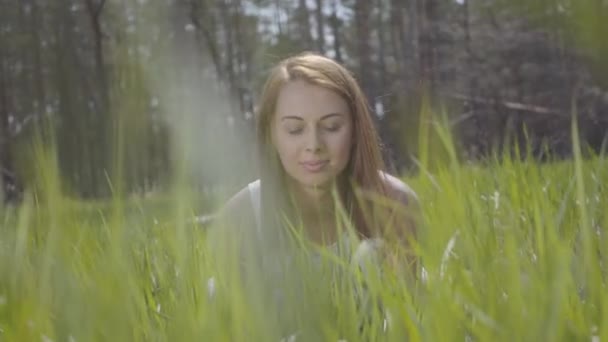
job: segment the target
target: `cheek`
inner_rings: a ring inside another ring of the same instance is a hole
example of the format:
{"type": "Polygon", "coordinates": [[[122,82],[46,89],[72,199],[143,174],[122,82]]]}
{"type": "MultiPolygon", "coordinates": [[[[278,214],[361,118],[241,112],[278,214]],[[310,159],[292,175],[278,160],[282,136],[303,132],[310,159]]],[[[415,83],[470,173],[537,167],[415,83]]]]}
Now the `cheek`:
{"type": "Polygon", "coordinates": [[[298,150],[298,145],[296,140],[294,139],[280,134],[276,134],[273,140],[273,144],[277,153],[283,164],[290,163],[290,161],[295,160],[297,156],[298,150]]]}
{"type": "Polygon", "coordinates": [[[331,141],[330,146],[332,153],[337,159],[341,161],[341,163],[347,162],[350,158],[353,144],[352,137],[352,132],[348,131],[343,134],[335,136],[331,141]]]}

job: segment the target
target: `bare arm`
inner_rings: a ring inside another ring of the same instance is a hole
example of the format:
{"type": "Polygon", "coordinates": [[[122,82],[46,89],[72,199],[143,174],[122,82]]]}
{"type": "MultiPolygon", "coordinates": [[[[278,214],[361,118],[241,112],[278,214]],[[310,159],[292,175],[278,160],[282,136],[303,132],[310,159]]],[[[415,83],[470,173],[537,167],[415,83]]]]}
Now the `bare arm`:
{"type": "MultiPolygon", "coordinates": [[[[394,258],[401,259],[398,255],[405,254],[405,259],[411,270],[415,270],[419,261],[414,250],[417,242],[418,231],[421,221],[421,213],[419,200],[417,195],[409,186],[399,179],[393,176],[384,173],[382,176],[389,200],[388,207],[388,218],[384,233],[386,241],[395,253],[394,258]]],[[[398,263],[396,259],[391,263],[398,263]]]]}

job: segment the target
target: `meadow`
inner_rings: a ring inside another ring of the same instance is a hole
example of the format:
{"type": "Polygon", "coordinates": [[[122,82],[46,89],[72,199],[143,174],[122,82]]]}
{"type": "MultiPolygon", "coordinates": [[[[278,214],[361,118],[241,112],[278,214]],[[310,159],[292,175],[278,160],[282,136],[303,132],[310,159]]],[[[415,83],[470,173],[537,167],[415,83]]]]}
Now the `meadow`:
{"type": "MultiPolygon", "coordinates": [[[[0,341],[242,341],[418,341],[608,341],[608,292],[605,287],[608,214],[608,163],[602,155],[583,153],[576,143],[573,159],[541,163],[514,155],[498,155],[482,164],[462,163],[453,155],[443,166],[430,169],[421,164],[418,176],[405,179],[420,197],[423,218],[416,251],[425,270],[415,283],[389,268],[379,272],[363,272],[321,253],[322,259],[343,269],[331,282],[305,265],[298,269],[297,283],[284,293],[282,311],[273,311],[264,296],[255,296],[256,282],[242,282],[237,264],[228,258],[220,260],[210,251],[206,237],[207,227],[192,221],[198,213],[187,184],[177,184],[172,192],[151,198],[137,198],[92,202],[73,200],[61,193],[60,181],[53,167],[44,168],[42,179],[44,194],[27,192],[21,205],[0,210],[0,341]],[[293,336],[286,335],[281,320],[293,325],[293,336]]],[[[254,273],[253,278],[264,279],[268,274],[254,273]]],[[[231,247],[220,245],[219,250],[229,251],[231,247]]]]}

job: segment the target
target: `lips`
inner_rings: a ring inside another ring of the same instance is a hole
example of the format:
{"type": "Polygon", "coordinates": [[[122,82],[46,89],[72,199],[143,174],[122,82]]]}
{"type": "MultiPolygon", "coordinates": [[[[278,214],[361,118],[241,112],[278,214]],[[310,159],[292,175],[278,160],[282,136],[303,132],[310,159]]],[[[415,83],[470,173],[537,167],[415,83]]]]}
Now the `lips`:
{"type": "Polygon", "coordinates": [[[305,170],[309,171],[310,172],[318,172],[322,171],[329,162],[328,160],[319,160],[317,161],[312,161],[302,162],[301,164],[305,170]]]}

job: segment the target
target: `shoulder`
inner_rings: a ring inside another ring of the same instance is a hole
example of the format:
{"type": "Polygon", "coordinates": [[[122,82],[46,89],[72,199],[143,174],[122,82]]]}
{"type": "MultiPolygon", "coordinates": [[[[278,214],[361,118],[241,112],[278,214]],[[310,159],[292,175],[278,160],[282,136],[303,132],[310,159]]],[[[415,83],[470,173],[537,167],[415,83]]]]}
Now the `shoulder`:
{"type": "Polygon", "coordinates": [[[220,211],[220,216],[231,216],[240,215],[244,213],[252,212],[252,191],[259,191],[260,185],[260,180],[255,181],[250,183],[244,187],[235,194],[230,198],[226,202],[220,211]]]}
{"type": "MultiPolygon", "coordinates": [[[[422,221],[421,213],[422,214],[418,197],[414,190],[407,184],[399,178],[384,172],[380,172],[380,176],[385,190],[385,194],[388,198],[389,205],[392,215],[389,215],[388,222],[385,226],[390,227],[395,230],[397,239],[405,246],[411,246],[411,239],[417,236],[418,227],[422,221]]],[[[390,239],[395,238],[385,231],[386,236],[390,239]]]]}
{"type": "Polygon", "coordinates": [[[255,216],[254,215],[250,191],[250,185],[242,188],[228,199],[213,216],[212,221],[207,230],[207,240],[211,249],[217,254],[217,248],[230,241],[241,244],[243,237],[243,233],[250,231],[249,227],[255,216]]]}
{"type": "Polygon", "coordinates": [[[418,206],[419,203],[417,194],[415,192],[410,186],[400,179],[383,171],[379,171],[381,181],[386,191],[386,194],[389,198],[407,206],[418,206]]]}
{"type": "Polygon", "coordinates": [[[210,253],[220,258],[229,257],[237,251],[241,250],[245,243],[251,240],[249,233],[255,230],[249,229],[254,216],[252,205],[252,199],[250,189],[253,185],[247,185],[240,189],[227,200],[215,214],[212,223],[206,231],[206,245],[210,253]]]}
{"type": "Polygon", "coordinates": [[[253,201],[252,191],[259,191],[259,181],[253,182],[242,188],[234,194],[227,200],[220,207],[211,217],[212,227],[239,227],[246,223],[251,221],[254,216],[253,201]]]}

